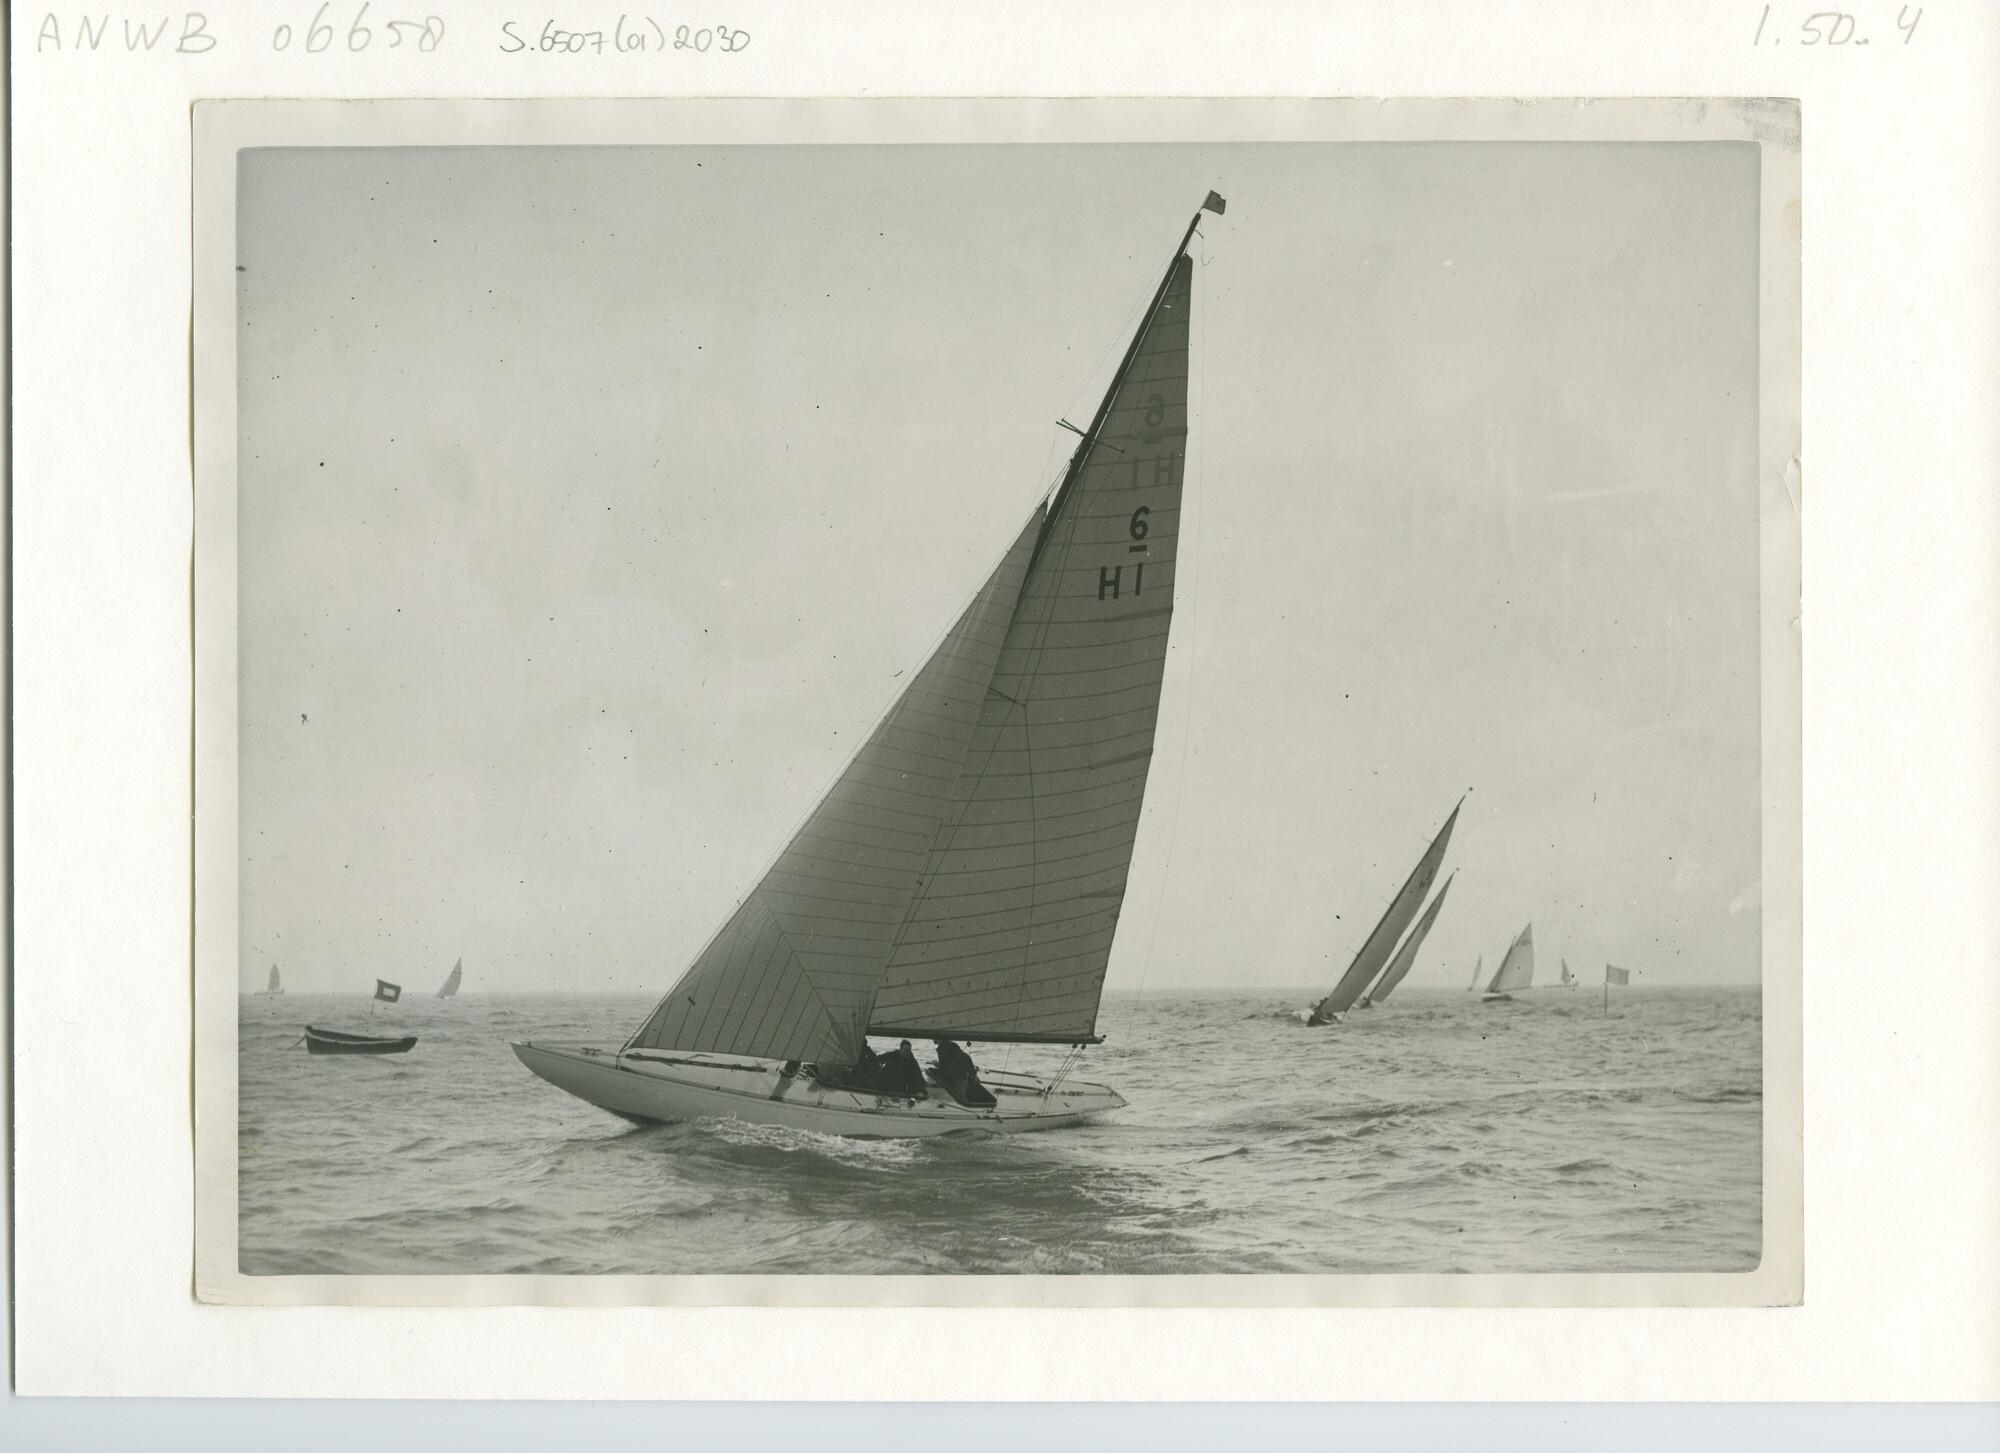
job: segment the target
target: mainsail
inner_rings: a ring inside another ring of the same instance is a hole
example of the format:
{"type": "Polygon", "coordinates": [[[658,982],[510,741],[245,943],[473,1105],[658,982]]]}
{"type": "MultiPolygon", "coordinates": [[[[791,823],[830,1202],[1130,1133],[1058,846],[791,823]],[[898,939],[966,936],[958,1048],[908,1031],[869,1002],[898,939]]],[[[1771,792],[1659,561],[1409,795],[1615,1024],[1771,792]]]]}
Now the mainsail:
{"type": "Polygon", "coordinates": [[[1483,973],[1483,953],[1476,958],[1475,967],[1471,982],[1468,987],[1468,991],[1476,990],[1483,973]]]}
{"type": "Polygon", "coordinates": [[[1450,885],[1449,877],[1428,907],[1364,1002],[1378,1004],[1387,997],[1409,972],[1419,949],[1441,909],[1450,885]]]}
{"type": "Polygon", "coordinates": [[[452,970],[436,994],[436,998],[443,999],[455,996],[460,987],[462,976],[462,958],[456,961],[452,970]]]}
{"type": "Polygon", "coordinates": [[[857,1061],[868,1034],[1071,1042],[1091,1039],[1151,756],[1172,603],[1185,439],[1192,223],[1056,493],[1033,516],[969,607],[767,873],[626,1045],[847,1065],[857,1061]]]}
{"type": "Polygon", "coordinates": [[[279,969],[274,963],[271,968],[267,988],[265,992],[274,994],[282,992],[279,969]]]}
{"type": "Polygon", "coordinates": [[[1173,599],[1185,452],[1191,260],[1179,258],[1058,494],[1013,616],[952,801],[924,863],[921,887],[904,921],[874,1003],[876,1033],[1073,1042],[1091,1039],[1150,766],[1173,599]]]}
{"type": "Polygon", "coordinates": [[[1307,1023],[1320,1026],[1348,1010],[1383,969],[1397,943],[1414,918],[1439,869],[1460,808],[1457,805],[1335,987],[1313,1010],[1307,1023]]]}
{"type": "Polygon", "coordinates": [[[1559,984],[1563,987],[1572,987],[1576,982],[1567,967],[1566,958],[1559,959],[1560,967],[1560,975],[1559,984]]]}
{"type": "Polygon", "coordinates": [[[1534,971],[1534,956],[1531,923],[1517,936],[1487,989],[1486,993],[1499,993],[1530,987],[1534,971]]]}

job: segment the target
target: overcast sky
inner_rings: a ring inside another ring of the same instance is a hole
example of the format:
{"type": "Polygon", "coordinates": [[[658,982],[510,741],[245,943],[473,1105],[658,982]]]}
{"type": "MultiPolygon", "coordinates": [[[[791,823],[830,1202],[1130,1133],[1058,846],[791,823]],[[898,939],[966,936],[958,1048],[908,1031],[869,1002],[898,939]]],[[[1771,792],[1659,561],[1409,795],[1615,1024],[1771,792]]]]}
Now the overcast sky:
{"type": "Polygon", "coordinates": [[[1532,920],[1545,979],[1561,957],[1593,984],[1608,957],[1654,985],[1758,979],[1757,152],[1748,144],[1509,144],[321,150],[244,152],[239,199],[242,960],[246,988],[279,962],[291,988],[365,991],[377,975],[427,990],[463,955],[467,989],[665,989],[733,907],[1010,541],[1067,454],[1056,418],[1087,416],[1190,214],[1211,186],[1230,201],[1198,242],[1184,559],[1158,746],[1108,987],[1322,986],[1336,976],[1461,794],[1470,792],[1446,865],[1457,880],[1409,984],[1460,987],[1532,920]]]}

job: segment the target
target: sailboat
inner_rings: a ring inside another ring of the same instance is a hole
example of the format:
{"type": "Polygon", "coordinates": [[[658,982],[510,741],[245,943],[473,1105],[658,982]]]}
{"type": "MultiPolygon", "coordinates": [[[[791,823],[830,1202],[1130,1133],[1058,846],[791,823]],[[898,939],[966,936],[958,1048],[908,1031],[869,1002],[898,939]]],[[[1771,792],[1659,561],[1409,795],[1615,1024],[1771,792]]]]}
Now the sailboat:
{"type": "MultiPolygon", "coordinates": [[[[1414,918],[1439,869],[1463,800],[1444,824],[1336,985],[1311,1011],[1306,1022],[1311,1027],[1337,1022],[1385,968],[1398,942],[1414,918]]],[[[1428,932],[1428,918],[1421,931],[1428,932]]]]}
{"type": "Polygon", "coordinates": [[[1532,922],[1516,937],[1480,1000],[1483,1003],[1510,999],[1512,990],[1524,990],[1531,987],[1534,970],[1534,954],[1532,936],[1532,922]]]}
{"type": "Polygon", "coordinates": [[[1480,979],[1483,975],[1483,953],[1477,957],[1471,983],[1468,986],[1468,992],[1474,991],[1478,988],[1480,979]]]}
{"type": "Polygon", "coordinates": [[[1068,1126],[1126,1103],[1113,1089],[1067,1078],[1083,1047],[1102,1042],[1095,1025],[1150,765],[1174,594],[1185,450],[1192,239],[1205,211],[1221,214],[1224,200],[1211,192],[1186,231],[1057,487],[1031,517],[954,625],[759,882],[623,1044],[514,1043],[514,1051],[533,1073],[599,1107],[638,1123],[720,1116],[861,1137],[927,1136],[973,1126],[1010,1133],[1068,1126]],[[1068,1045],[1072,1051],[1052,1077],[984,1070],[968,1084],[958,1043],[1068,1045]],[[877,1074],[868,1036],[938,1041],[940,1067],[890,1081],[877,1074]]]}
{"type": "Polygon", "coordinates": [[[1578,987],[1578,982],[1567,968],[1566,958],[1559,959],[1560,967],[1560,978],[1558,987],[1572,989],[1578,987]]]}
{"type": "Polygon", "coordinates": [[[455,963],[447,978],[436,993],[435,998],[444,999],[453,997],[458,993],[462,978],[462,957],[455,963]]]}
{"type": "Polygon", "coordinates": [[[1451,880],[1447,878],[1380,978],[1356,1006],[1366,1008],[1381,1003],[1406,976],[1413,964],[1417,953],[1443,905],[1451,880]]]}
{"type": "Polygon", "coordinates": [[[281,983],[279,967],[274,963],[271,968],[267,985],[264,990],[258,991],[259,995],[279,995],[285,992],[281,983]]]}

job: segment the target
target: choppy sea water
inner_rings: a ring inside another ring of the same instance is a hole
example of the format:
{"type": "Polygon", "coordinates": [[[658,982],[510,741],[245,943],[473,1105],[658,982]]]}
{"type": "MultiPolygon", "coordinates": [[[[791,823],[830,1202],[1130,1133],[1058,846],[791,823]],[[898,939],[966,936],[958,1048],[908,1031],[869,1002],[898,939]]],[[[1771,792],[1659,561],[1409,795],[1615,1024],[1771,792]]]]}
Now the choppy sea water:
{"type": "MultiPolygon", "coordinates": [[[[1614,990],[1608,1016],[1597,990],[1538,990],[1489,1006],[1462,992],[1405,989],[1386,1005],[1313,1030],[1294,1017],[1305,992],[1108,994],[1094,1047],[1075,1074],[1116,1088],[1131,1104],[1085,1127],[1011,1136],[972,1131],[921,1140],[858,1141],[721,1119],[639,1129],[537,1080],[511,1054],[509,1038],[620,1040],[650,1009],[649,997],[476,994],[369,1009],[360,996],[243,998],[239,1063],[239,1263],[245,1273],[1004,1273],[1745,1271],[1759,1263],[1761,1226],[1760,998],[1755,990],[1614,990]],[[399,1057],[314,1057],[295,1045],[304,1025],[420,1037],[399,1057]]],[[[1053,1069],[1060,1050],[974,1046],[982,1066],[1053,1069]]]]}

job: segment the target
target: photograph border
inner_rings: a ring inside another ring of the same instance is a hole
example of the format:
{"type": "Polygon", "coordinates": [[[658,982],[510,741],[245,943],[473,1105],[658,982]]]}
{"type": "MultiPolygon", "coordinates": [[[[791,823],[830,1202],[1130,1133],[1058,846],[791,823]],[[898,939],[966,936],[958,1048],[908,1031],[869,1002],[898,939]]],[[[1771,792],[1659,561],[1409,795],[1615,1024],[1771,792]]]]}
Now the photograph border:
{"type": "Polygon", "coordinates": [[[907,1307],[1659,1307],[1795,1305],[1803,1299],[1803,1003],[1800,602],[1800,107],[1788,100],[1327,100],[821,100],[223,101],[198,103],[193,116],[194,622],[194,914],[195,1294],[203,1302],[245,1305],[907,1307]],[[1747,1273],[1294,1274],[1003,1276],[372,1275],[246,1276],[237,1270],[237,842],[235,190],[239,149],[264,146],[508,146],[897,144],[928,143],[1536,142],[1745,141],[1760,145],[1758,474],[1760,555],[1763,1258],[1747,1273]]]}

